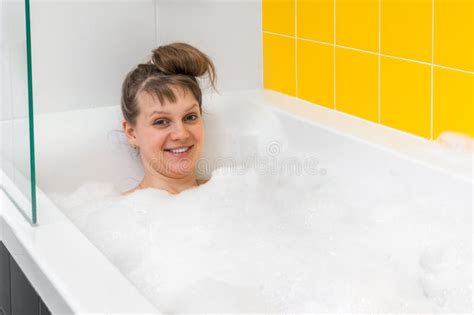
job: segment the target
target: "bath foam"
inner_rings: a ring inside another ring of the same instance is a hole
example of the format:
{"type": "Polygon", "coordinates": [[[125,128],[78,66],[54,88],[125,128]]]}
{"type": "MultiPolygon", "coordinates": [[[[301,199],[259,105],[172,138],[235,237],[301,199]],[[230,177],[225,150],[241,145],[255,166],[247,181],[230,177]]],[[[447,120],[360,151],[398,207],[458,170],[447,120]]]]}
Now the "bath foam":
{"type": "Polygon", "coordinates": [[[471,311],[471,280],[470,244],[471,233],[469,208],[455,202],[447,203],[442,197],[414,194],[406,184],[397,184],[389,178],[350,178],[343,181],[328,177],[322,181],[320,176],[265,176],[257,171],[239,168],[222,168],[214,170],[208,183],[175,195],[156,189],[146,189],[121,197],[111,183],[87,183],[70,195],[55,195],[53,199],[83,232],[158,309],[166,313],[199,312],[457,312],[471,311]],[[354,185],[381,185],[387,189],[383,199],[372,198],[369,206],[360,207],[352,198],[365,198],[364,194],[354,197],[350,192],[354,185]]]}
{"type": "Polygon", "coordinates": [[[225,167],[248,167],[253,168],[264,167],[272,160],[277,160],[282,158],[289,147],[289,140],[279,119],[275,114],[262,107],[245,101],[231,100],[226,105],[209,103],[204,109],[204,117],[206,139],[198,170],[198,175],[203,178],[208,178],[214,169],[225,167]]]}

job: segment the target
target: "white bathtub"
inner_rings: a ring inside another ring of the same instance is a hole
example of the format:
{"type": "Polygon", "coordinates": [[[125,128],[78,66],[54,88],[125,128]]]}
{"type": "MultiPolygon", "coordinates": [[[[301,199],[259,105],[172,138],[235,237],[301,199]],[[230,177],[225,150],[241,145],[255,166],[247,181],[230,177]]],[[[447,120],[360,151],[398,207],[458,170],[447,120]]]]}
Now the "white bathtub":
{"type": "MultiPolygon", "coordinates": [[[[48,198],[48,194],[70,192],[86,181],[110,181],[124,190],[133,186],[140,178],[142,170],[120,131],[120,112],[118,107],[99,108],[43,115],[35,117],[38,214],[39,226],[31,227],[2,192],[0,237],[50,309],[54,313],[154,313],[158,312],[81,233],[48,198]]],[[[237,163],[253,152],[272,149],[284,152],[306,152],[317,158],[316,169],[319,175],[340,178],[373,178],[390,176],[397,183],[403,183],[412,194],[432,195],[452,203],[462,211],[472,208],[472,156],[451,152],[439,145],[404,133],[270,91],[258,90],[228,93],[222,96],[205,97],[204,104],[213,113],[206,117],[207,140],[205,154],[208,159],[213,161],[210,166],[215,168],[216,147],[221,157],[232,157],[237,163]],[[267,131],[278,133],[280,137],[278,143],[273,143],[271,136],[259,134],[259,129],[264,124],[267,131]],[[273,119],[265,121],[269,110],[273,119]]],[[[373,198],[381,198],[391,186],[379,187],[353,187],[346,197],[362,204],[366,201],[356,196],[372,191],[373,198]]],[[[12,195],[22,198],[14,185],[2,172],[1,184],[12,195]]],[[[203,171],[203,177],[210,172],[203,171]]]]}

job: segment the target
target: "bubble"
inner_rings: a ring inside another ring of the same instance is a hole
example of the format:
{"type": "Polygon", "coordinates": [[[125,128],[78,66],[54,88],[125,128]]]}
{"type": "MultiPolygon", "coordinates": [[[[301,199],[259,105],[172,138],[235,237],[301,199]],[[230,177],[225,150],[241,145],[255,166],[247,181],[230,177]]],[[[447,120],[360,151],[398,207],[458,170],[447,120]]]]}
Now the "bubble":
{"type": "MultiPolygon", "coordinates": [[[[366,199],[362,192],[346,194],[355,187],[368,189],[366,178],[348,179],[316,182],[313,175],[293,172],[264,174],[258,170],[234,166],[215,169],[207,183],[176,195],[152,188],[138,191],[121,198],[108,184],[90,184],[69,195],[57,196],[57,201],[67,215],[105,256],[159,309],[165,312],[194,311],[303,312],[403,312],[462,311],[470,307],[470,241],[460,242],[465,236],[469,239],[471,226],[460,220],[445,220],[445,203],[405,200],[395,191],[388,190],[395,197],[379,200],[371,209],[357,206],[357,198],[366,199]]],[[[318,174],[326,174],[326,168],[317,168],[318,174]]],[[[461,216],[453,209],[449,218],[461,216]]]]}

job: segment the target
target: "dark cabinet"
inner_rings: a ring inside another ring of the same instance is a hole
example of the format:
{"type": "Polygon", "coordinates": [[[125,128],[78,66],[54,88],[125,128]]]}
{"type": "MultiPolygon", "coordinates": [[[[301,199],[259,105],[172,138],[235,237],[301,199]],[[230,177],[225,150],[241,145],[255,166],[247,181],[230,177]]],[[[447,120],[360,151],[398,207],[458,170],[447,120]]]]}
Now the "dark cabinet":
{"type": "Polygon", "coordinates": [[[11,314],[11,301],[10,303],[11,298],[10,293],[11,293],[10,270],[10,255],[8,251],[2,242],[0,242],[0,314],[11,314]]]}
{"type": "Polygon", "coordinates": [[[51,315],[51,313],[47,307],[41,299],[40,298],[40,302],[39,313],[41,315],[51,315]]]}
{"type": "Polygon", "coordinates": [[[29,314],[33,315],[35,314],[39,314],[39,297],[34,289],[17,264],[10,255],[11,294],[11,314],[29,314]]]}
{"type": "Polygon", "coordinates": [[[2,242],[0,242],[0,315],[50,315],[50,312],[42,300],[32,286],[18,265],[8,251],[2,242]]]}

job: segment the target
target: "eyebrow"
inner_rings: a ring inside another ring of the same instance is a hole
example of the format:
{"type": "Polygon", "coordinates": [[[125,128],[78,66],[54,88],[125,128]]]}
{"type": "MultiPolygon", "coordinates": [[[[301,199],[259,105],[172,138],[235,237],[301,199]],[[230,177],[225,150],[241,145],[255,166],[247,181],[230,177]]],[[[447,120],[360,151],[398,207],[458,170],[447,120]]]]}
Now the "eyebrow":
{"type": "MultiPolygon", "coordinates": [[[[169,114],[168,112],[164,111],[158,111],[154,110],[156,111],[151,112],[149,116],[150,117],[155,114],[169,114]]],[[[186,112],[189,111],[195,107],[199,105],[196,103],[194,103],[190,108],[186,110],[186,112]]]]}

